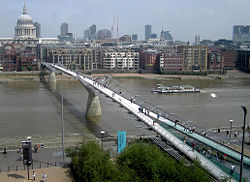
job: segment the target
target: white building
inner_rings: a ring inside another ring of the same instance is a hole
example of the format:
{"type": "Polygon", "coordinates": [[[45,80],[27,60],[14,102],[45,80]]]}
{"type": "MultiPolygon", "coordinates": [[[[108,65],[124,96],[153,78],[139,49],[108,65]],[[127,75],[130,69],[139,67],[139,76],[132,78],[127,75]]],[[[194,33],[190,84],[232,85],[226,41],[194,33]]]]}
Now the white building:
{"type": "Polygon", "coordinates": [[[102,67],[103,69],[107,69],[128,70],[139,69],[139,52],[129,49],[107,49],[103,51],[102,67]]]}
{"type": "Polygon", "coordinates": [[[23,11],[22,15],[18,18],[16,27],[15,28],[15,39],[25,39],[29,38],[34,39],[36,38],[36,27],[35,27],[33,22],[31,16],[27,14],[27,11],[25,3],[24,4],[23,11]]]}
{"type": "Polygon", "coordinates": [[[58,39],[56,38],[37,38],[36,35],[36,27],[35,27],[31,16],[29,15],[28,15],[25,3],[24,4],[23,11],[21,16],[17,19],[17,22],[15,28],[15,33],[14,38],[0,38],[0,46],[1,48],[4,44],[19,43],[24,44],[27,46],[32,47],[36,47],[38,43],[39,44],[56,44],[58,43],[58,39]]]}

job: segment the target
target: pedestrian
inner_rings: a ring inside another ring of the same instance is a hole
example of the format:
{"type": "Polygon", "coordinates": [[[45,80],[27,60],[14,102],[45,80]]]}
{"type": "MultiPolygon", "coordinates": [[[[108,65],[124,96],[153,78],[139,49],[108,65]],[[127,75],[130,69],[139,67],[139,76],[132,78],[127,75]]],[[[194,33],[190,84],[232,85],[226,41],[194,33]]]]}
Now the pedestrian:
{"type": "Polygon", "coordinates": [[[216,159],[218,162],[219,156],[219,154],[217,150],[216,155],[216,159]]]}
{"type": "Polygon", "coordinates": [[[184,140],[183,141],[185,145],[186,142],[186,137],[184,135],[184,140]]]}
{"type": "Polygon", "coordinates": [[[167,117],[167,113],[165,111],[164,113],[164,117],[166,118],[167,117]]]}
{"type": "Polygon", "coordinates": [[[5,154],[6,156],[7,152],[7,146],[5,146],[4,149],[3,154],[5,154]]]}
{"type": "Polygon", "coordinates": [[[231,175],[233,175],[235,168],[235,167],[232,163],[231,165],[231,175]]]}
{"type": "Polygon", "coordinates": [[[46,182],[47,182],[47,174],[45,172],[43,175],[43,181],[46,182]]]}
{"type": "Polygon", "coordinates": [[[18,153],[21,153],[22,148],[20,144],[18,151],[18,153]]]}
{"type": "Polygon", "coordinates": [[[193,127],[193,132],[195,132],[195,127],[193,127]]]}
{"type": "Polygon", "coordinates": [[[192,133],[192,127],[190,126],[189,128],[189,132],[192,133]]]}
{"type": "Polygon", "coordinates": [[[34,169],[32,175],[33,181],[35,181],[36,177],[36,176],[34,169]]]}
{"type": "Polygon", "coordinates": [[[194,151],[196,144],[195,140],[194,142],[193,140],[192,147],[193,151],[194,151]]]}
{"type": "Polygon", "coordinates": [[[155,120],[153,120],[153,125],[154,127],[155,120]]]}
{"type": "Polygon", "coordinates": [[[226,133],[227,133],[227,137],[229,137],[229,130],[227,130],[226,133]]]}
{"type": "Polygon", "coordinates": [[[38,152],[38,148],[36,144],[35,144],[34,148],[34,152],[37,153],[38,152]]]}

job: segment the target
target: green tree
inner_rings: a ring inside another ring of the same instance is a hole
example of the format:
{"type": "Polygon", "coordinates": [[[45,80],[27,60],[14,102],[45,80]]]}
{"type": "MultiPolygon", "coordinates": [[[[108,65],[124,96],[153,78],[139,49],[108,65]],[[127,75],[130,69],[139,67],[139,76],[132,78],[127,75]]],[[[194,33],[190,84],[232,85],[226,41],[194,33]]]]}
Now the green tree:
{"type": "Polygon", "coordinates": [[[92,141],[90,142],[82,142],[79,147],[68,149],[66,150],[67,156],[71,157],[71,163],[70,167],[71,167],[72,174],[77,181],[91,181],[95,182],[102,181],[115,181],[114,178],[116,174],[115,166],[113,164],[110,159],[109,154],[109,153],[102,150],[97,143],[96,143],[92,141]]]}
{"type": "Polygon", "coordinates": [[[114,182],[118,181],[125,182],[129,181],[134,182],[147,182],[151,181],[158,182],[173,182],[177,181],[184,182],[207,182],[211,181],[207,172],[201,168],[199,162],[195,161],[191,166],[186,166],[182,163],[178,163],[166,153],[162,151],[156,146],[149,143],[137,142],[129,145],[116,159],[112,161],[108,152],[102,150],[98,144],[92,141],[90,142],[83,142],[77,147],[66,150],[67,156],[71,157],[71,165],[70,165],[73,176],[77,181],[109,181],[114,182]]]}

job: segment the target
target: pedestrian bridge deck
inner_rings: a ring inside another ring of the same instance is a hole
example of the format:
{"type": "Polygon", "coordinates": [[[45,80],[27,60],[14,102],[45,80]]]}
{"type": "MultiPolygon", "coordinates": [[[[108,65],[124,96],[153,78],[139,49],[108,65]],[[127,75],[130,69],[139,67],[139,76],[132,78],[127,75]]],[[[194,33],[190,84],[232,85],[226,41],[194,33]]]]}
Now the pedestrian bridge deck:
{"type": "MultiPolygon", "coordinates": [[[[215,177],[218,179],[222,179],[227,177],[230,178],[230,176],[217,166],[201,154],[195,150],[192,150],[192,148],[177,137],[172,134],[159,124],[153,122],[155,121],[153,118],[157,119],[157,113],[149,112],[149,115],[139,111],[140,106],[132,102],[128,99],[123,97],[123,96],[118,94],[106,87],[101,84],[97,83],[92,79],[78,74],[72,71],[58,65],[52,64],[49,65],[60,71],[81,80],[86,82],[102,93],[119,103],[136,116],[141,119],[144,123],[150,127],[156,132],[174,145],[177,149],[181,151],[187,156],[193,160],[198,159],[203,167],[211,173],[215,177]]],[[[160,117],[159,120],[171,126],[175,127],[179,131],[195,139],[207,144],[213,148],[217,149],[224,153],[231,156],[236,159],[238,159],[239,153],[230,149],[229,148],[207,138],[202,136],[197,133],[191,133],[184,131],[184,127],[178,124],[176,124],[172,121],[166,118],[160,117]]],[[[249,159],[243,161],[249,164],[249,159]]]]}

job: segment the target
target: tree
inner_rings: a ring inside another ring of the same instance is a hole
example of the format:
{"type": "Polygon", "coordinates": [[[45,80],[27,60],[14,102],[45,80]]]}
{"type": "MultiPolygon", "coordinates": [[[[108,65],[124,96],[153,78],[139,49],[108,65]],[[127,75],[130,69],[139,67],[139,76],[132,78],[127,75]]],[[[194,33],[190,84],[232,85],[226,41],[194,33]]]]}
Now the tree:
{"type": "Polygon", "coordinates": [[[115,177],[116,171],[110,159],[109,154],[108,152],[104,152],[99,146],[98,144],[93,141],[89,142],[82,142],[79,147],[68,149],[66,150],[67,156],[71,157],[71,163],[70,167],[71,167],[72,174],[77,181],[115,181],[113,178],[115,177]]]}
{"type": "Polygon", "coordinates": [[[164,152],[160,150],[157,146],[151,145],[153,144],[139,142],[131,145],[125,149],[125,150],[117,159],[117,164],[121,167],[127,169],[132,176],[130,177],[136,179],[136,181],[185,181],[189,182],[193,181],[206,182],[210,181],[209,176],[206,171],[201,168],[198,162],[195,162],[194,165],[187,167],[182,163],[178,163],[168,155],[164,152]]]}
{"type": "Polygon", "coordinates": [[[90,142],[83,142],[77,147],[66,150],[67,156],[71,157],[71,165],[70,165],[73,176],[77,181],[109,181],[113,182],[120,181],[147,182],[151,181],[158,182],[166,182],[164,181],[173,182],[177,181],[186,182],[207,182],[211,181],[207,172],[200,167],[199,162],[195,162],[190,166],[185,166],[183,162],[178,163],[166,153],[162,151],[156,146],[149,143],[137,142],[129,145],[116,159],[112,161],[108,152],[102,150],[98,144],[92,141],[90,142]]]}

